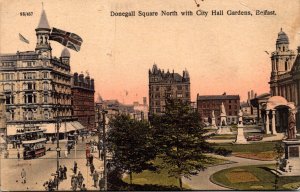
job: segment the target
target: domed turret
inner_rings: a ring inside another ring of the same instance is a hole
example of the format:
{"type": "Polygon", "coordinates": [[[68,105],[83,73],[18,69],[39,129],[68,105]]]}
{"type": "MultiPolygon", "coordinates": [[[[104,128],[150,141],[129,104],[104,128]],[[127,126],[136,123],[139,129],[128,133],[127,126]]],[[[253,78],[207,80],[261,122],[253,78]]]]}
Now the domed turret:
{"type": "Polygon", "coordinates": [[[68,49],[66,48],[64,48],[61,53],[61,57],[59,58],[61,58],[61,62],[67,65],[69,65],[70,61],[70,53],[68,49]]]}
{"type": "Polygon", "coordinates": [[[276,41],[276,51],[281,52],[285,52],[289,50],[289,39],[287,35],[284,31],[283,32],[281,27],[281,31],[278,33],[278,37],[276,41]]]}
{"type": "Polygon", "coordinates": [[[64,48],[61,54],[61,57],[70,57],[70,53],[68,49],[66,48],[64,48]]]}
{"type": "Polygon", "coordinates": [[[283,30],[282,32],[282,27],[281,30],[278,34],[278,37],[276,41],[276,44],[289,44],[289,39],[285,32],[283,30]]]}

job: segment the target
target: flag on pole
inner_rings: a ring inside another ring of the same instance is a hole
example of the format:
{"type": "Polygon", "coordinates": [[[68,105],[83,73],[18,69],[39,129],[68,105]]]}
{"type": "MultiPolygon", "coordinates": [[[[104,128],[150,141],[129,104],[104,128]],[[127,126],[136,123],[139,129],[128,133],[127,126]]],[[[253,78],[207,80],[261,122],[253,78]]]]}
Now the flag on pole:
{"type": "Polygon", "coordinates": [[[24,42],[28,44],[29,44],[29,42],[24,36],[19,33],[19,39],[24,42]]]}
{"type": "Polygon", "coordinates": [[[52,28],[52,30],[50,34],[49,40],[51,40],[56,41],[65,46],[76,51],[79,51],[82,43],[83,41],[81,37],[74,33],[67,32],[56,28],[52,28]]]}

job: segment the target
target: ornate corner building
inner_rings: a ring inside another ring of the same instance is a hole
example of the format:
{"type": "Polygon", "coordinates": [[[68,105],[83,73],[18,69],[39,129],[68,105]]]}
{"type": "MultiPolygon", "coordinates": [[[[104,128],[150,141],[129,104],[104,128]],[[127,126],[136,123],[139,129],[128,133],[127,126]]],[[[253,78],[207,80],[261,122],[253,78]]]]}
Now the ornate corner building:
{"type": "Polygon", "coordinates": [[[269,85],[270,83],[270,88],[271,96],[280,96],[285,98],[289,102],[293,102],[296,108],[296,114],[297,128],[299,131],[300,125],[300,47],[299,45],[296,53],[292,50],[290,50],[289,45],[289,39],[285,32],[281,30],[278,34],[278,37],[276,41],[276,50],[271,54],[271,59],[272,70],[269,85]]]}
{"type": "Polygon", "coordinates": [[[191,102],[190,95],[190,77],[188,71],[184,69],[182,77],[180,74],[172,72],[171,74],[168,70],[165,74],[164,70],[159,69],[155,63],[150,71],[149,69],[149,116],[152,116],[154,114],[160,114],[164,113],[165,109],[165,100],[167,97],[171,97],[180,99],[185,102],[191,102]]]}
{"type": "Polygon", "coordinates": [[[25,124],[34,124],[46,129],[46,134],[54,134],[56,131],[55,124],[58,118],[63,122],[60,131],[65,133],[74,130],[83,128],[72,115],[71,90],[70,55],[69,51],[65,48],[62,52],[59,58],[52,56],[52,50],[49,39],[50,32],[51,30],[44,10],[43,9],[38,26],[35,30],[37,39],[36,46],[34,51],[19,52],[11,54],[1,54],[0,73],[0,92],[4,94],[5,98],[7,125],[7,129],[8,135],[14,135],[17,129],[21,127],[25,124]]]}

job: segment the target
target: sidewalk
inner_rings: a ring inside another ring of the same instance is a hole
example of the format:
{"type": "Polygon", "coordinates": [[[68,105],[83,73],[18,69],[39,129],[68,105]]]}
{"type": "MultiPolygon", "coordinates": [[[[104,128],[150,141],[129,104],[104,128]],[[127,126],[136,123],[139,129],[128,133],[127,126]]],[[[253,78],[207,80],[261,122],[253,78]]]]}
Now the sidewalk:
{"type": "MultiPolygon", "coordinates": [[[[96,188],[93,186],[94,182],[92,178],[90,170],[90,166],[86,166],[86,161],[80,160],[81,161],[76,161],[77,163],[78,168],[77,173],[77,175],[79,171],[81,172],[84,178],[83,184],[85,184],[87,189],[90,190],[99,190],[99,187],[96,188]]],[[[73,171],[73,167],[69,165],[70,166],[67,166],[68,171],[67,172],[67,179],[60,182],[59,186],[59,190],[71,190],[71,179],[72,175],[74,175],[73,171]]],[[[94,163],[95,169],[99,174],[99,180],[101,177],[101,173],[103,170],[103,161],[102,161],[97,157],[94,156],[93,165],[94,163]]]]}

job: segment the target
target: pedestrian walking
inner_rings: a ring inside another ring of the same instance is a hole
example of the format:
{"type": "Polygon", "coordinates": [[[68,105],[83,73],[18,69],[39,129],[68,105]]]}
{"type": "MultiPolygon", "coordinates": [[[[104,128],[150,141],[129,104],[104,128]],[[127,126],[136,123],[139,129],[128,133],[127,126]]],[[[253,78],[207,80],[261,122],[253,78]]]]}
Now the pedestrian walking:
{"type": "Polygon", "coordinates": [[[68,156],[68,149],[64,151],[64,152],[66,159],[68,156]]]}
{"type": "Polygon", "coordinates": [[[59,168],[59,179],[60,181],[63,180],[64,170],[61,165],[59,168]]]}
{"type": "Polygon", "coordinates": [[[73,175],[71,181],[71,186],[73,191],[76,191],[77,187],[77,182],[78,182],[76,177],[77,176],[73,175]]]}
{"type": "Polygon", "coordinates": [[[90,158],[90,164],[93,164],[93,155],[91,153],[90,158]]]}
{"type": "Polygon", "coordinates": [[[79,170],[77,178],[79,187],[80,189],[82,186],[82,184],[84,180],[84,178],[81,172],[79,170]]]}
{"type": "Polygon", "coordinates": [[[63,173],[65,173],[63,175],[64,179],[67,179],[67,168],[64,164],[64,169],[63,167],[64,171],[63,173]]]}
{"type": "Polygon", "coordinates": [[[99,177],[99,175],[96,170],[95,170],[93,174],[94,186],[96,189],[97,187],[99,177]]]}
{"type": "Polygon", "coordinates": [[[77,163],[78,162],[74,161],[74,169],[73,169],[75,176],[77,173],[77,163]]]}
{"type": "Polygon", "coordinates": [[[89,154],[86,154],[86,166],[87,166],[91,165],[89,164],[90,160],[89,161],[90,157],[89,159],[89,154]]]}
{"type": "Polygon", "coordinates": [[[58,186],[59,182],[59,180],[57,176],[54,176],[53,185],[54,189],[55,188],[58,186]]]}
{"type": "Polygon", "coordinates": [[[20,159],[20,154],[18,150],[17,157],[19,161],[20,159]]]}
{"type": "Polygon", "coordinates": [[[91,164],[90,166],[91,176],[94,172],[95,168],[93,164],[91,164]]]}
{"type": "Polygon", "coordinates": [[[105,182],[103,177],[102,176],[99,180],[99,187],[100,191],[103,191],[104,189],[105,182]]]}
{"type": "Polygon", "coordinates": [[[25,172],[24,168],[22,168],[21,175],[22,182],[21,183],[25,184],[26,182],[26,170],[25,172]]]}
{"type": "Polygon", "coordinates": [[[87,191],[87,187],[86,189],[85,184],[83,184],[80,190],[82,192],[87,191]]]}

